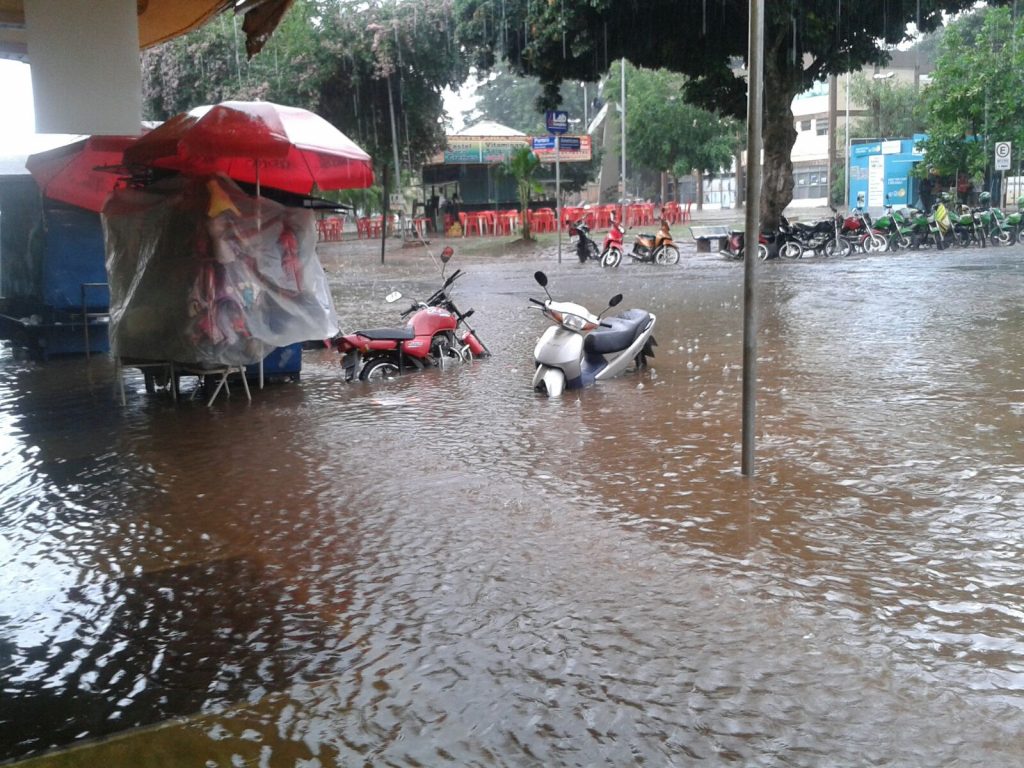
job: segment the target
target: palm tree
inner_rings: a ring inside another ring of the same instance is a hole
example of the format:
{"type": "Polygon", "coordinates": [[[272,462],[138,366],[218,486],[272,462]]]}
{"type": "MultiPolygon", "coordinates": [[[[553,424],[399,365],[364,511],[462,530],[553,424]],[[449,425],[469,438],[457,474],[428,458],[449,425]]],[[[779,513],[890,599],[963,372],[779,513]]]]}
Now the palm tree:
{"type": "Polygon", "coordinates": [[[500,172],[507,176],[511,176],[516,180],[521,208],[521,215],[523,240],[533,240],[528,216],[530,199],[532,194],[539,194],[542,190],[541,185],[532,178],[540,165],[540,161],[528,146],[523,146],[512,153],[507,161],[500,166],[500,172]]]}

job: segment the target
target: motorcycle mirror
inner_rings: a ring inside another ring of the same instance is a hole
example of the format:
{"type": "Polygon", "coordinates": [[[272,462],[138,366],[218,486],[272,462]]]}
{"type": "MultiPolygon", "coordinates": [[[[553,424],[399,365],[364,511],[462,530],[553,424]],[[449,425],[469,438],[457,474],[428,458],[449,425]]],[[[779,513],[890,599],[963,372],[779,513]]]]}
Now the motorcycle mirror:
{"type": "Polygon", "coordinates": [[[616,294],[610,299],[609,304],[609,308],[614,307],[621,303],[623,299],[623,294],[616,294]]]}
{"type": "Polygon", "coordinates": [[[447,246],[440,252],[440,258],[443,264],[447,264],[454,254],[454,250],[451,246],[447,246]]]}
{"type": "Polygon", "coordinates": [[[389,293],[385,297],[385,301],[388,303],[393,303],[398,300],[402,298],[402,293],[398,291],[389,293]]]}
{"type": "Polygon", "coordinates": [[[547,275],[541,271],[537,271],[534,275],[536,282],[542,287],[546,288],[548,283],[547,275]]]}

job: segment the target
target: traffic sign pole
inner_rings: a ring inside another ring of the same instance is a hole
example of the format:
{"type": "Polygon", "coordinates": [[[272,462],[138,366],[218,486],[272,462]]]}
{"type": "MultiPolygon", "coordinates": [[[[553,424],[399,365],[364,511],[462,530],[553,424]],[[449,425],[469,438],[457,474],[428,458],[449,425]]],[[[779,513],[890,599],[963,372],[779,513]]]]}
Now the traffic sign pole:
{"type": "Polygon", "coordinates": [[[560,190],[560,150],[561,138],[560,134],[555,134],[556,195],[556,226],[558,233],[558,263],[561,264],[562,260],[562,212],[560,190]]]}
{"type": "Polygon", "coordinates": [[[995,142],[994,153],[994,169],[1000,172],[1000,176],[999,180],[1000,184],[999,204],[1001,208],[1006,203],[1003,199],[1003,182],[1005,178],[1005,172],[1010,169],[1011,165],[1012,143],[1007,141],[995,142]]]}

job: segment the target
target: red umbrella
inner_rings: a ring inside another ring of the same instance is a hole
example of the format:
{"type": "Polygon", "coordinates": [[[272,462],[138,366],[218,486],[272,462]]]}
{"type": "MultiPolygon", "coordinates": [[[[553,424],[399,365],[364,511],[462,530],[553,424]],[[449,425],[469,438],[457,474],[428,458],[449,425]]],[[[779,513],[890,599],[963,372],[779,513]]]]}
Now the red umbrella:
{"type": "Polygon", "coordinates": [[[315,186],[321,190],[330,190],[369,187],[373,182],[371,158],[364,151],[324,119],[307,110],[264,102],[227,101],[217,105],[200,107],[174,117],[126,149],[123,158],[126,165],[166,168],[190,174],[223,173],[237,181],[253,183],[308,196],[315,186]]]}
{"type": "Polygon", "coordinates": [[[101,169],[105,166],[120,166],[124,151],[139,137],[127,136],[91,136],[59,147],[30,155],[25,164],[46,197],[97,212],[102,210],[105,199],[123,180],[117,173],[101,169]]]}

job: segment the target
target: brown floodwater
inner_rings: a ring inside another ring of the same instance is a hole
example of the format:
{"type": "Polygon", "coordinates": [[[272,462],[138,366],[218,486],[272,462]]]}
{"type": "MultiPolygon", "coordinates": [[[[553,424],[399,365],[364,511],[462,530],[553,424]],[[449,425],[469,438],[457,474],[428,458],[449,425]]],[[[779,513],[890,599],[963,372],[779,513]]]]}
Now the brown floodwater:
{"type": "MultiPolygon", "coordinates": [[[[757,476],[741,477],[742,266],[691,253],[675,268],[627,264],[612,274],[592,265],[520,259],[467,263],[454,292],[494,358],[370,386],[344,383],[335,354],[307,350],[300,380],[213,404],[146,394],[138,371],[126,371],[127,406],[120,405],[112,364],[104,357],[33,363],[0,353],[0,761],[41,755],[39,765],[180,766],[494,765],[760,765],[1017,766],[1024,758],[1024,266],[1020,249],[760,265],[757,476]],[[551,293],[599,309],[612,293],[658,314],[653,368],[551,401],[530,391],[532,348],[547,322],[527,305],[538,265],[549,271],[551,293]]],[[[380,298],[394,288],[423,297],[438,284],[427,258],[411,266],[345,265],[331,277],[344,328],[397,322],[397,309],[380,298]]]]}

